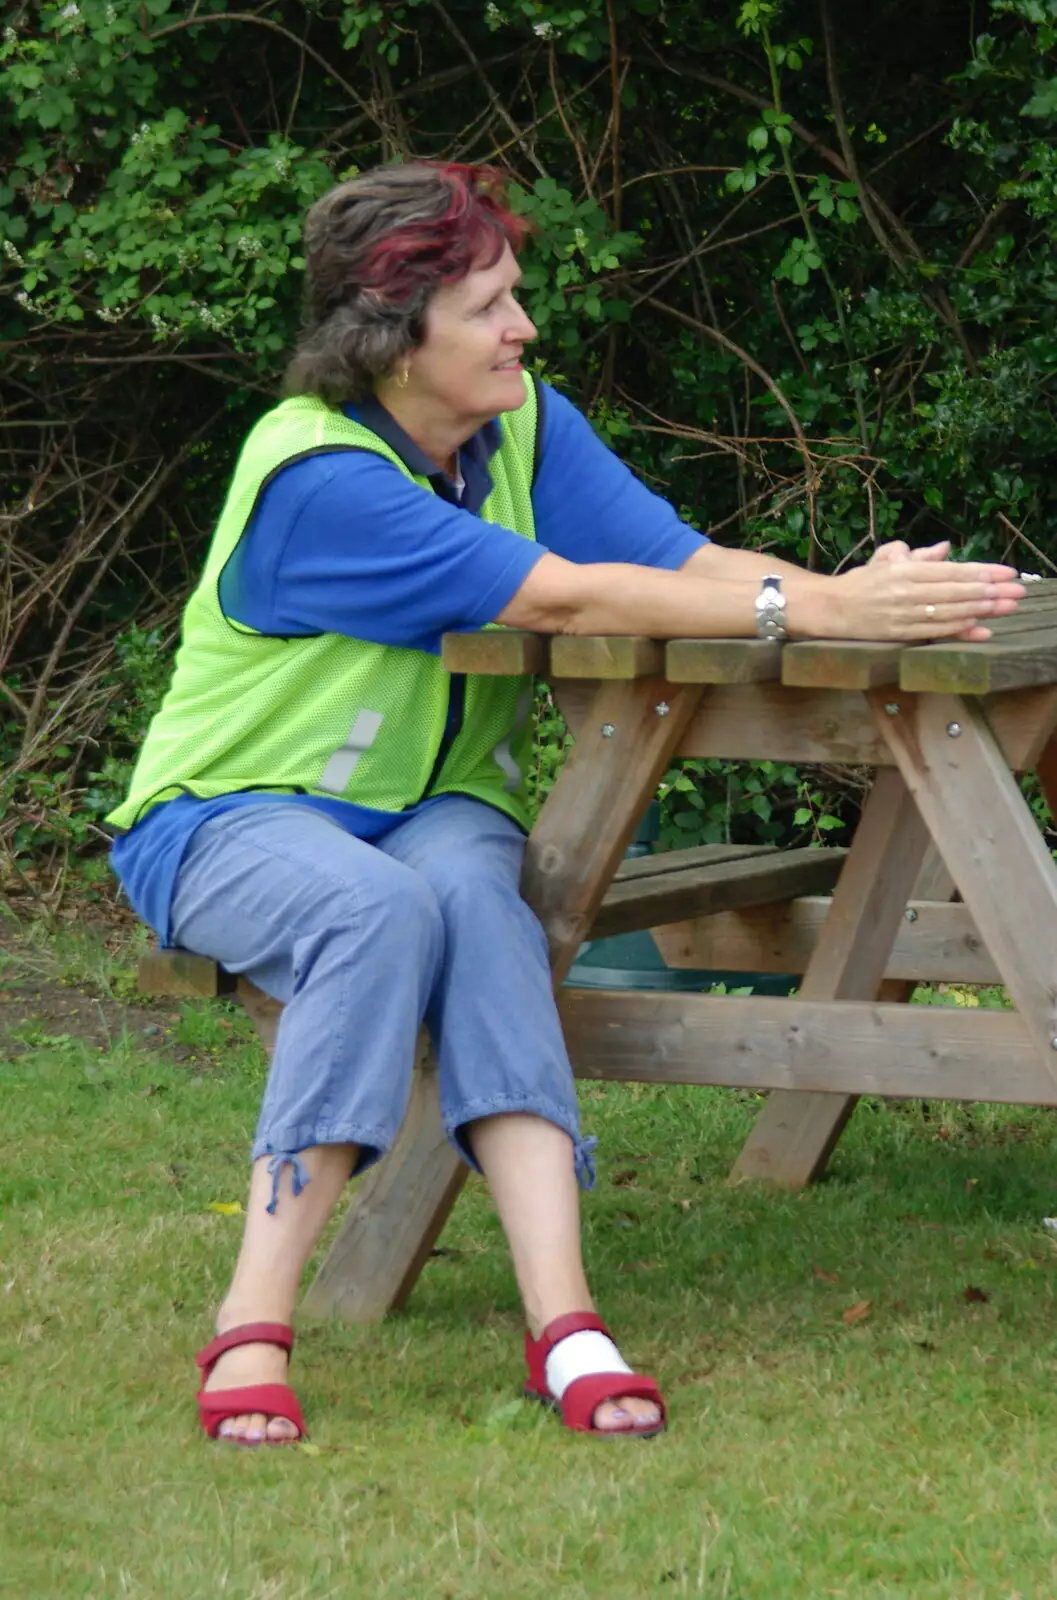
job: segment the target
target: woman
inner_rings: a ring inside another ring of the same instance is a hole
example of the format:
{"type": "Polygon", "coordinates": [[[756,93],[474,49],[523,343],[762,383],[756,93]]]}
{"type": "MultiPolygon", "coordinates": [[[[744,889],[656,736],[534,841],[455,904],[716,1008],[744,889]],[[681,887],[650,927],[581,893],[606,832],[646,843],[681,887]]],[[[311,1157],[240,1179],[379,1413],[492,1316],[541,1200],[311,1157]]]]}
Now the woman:
{"type": "Polygon", "coordinates": [[[287,374],[287,398],[256,425],[244,446],[198,587],[187,606],[172,686],[150,730],[125,803],[114,812],[116,867],[135,906],[163,940],[216,959],[286,1004],[258,1126],[242,1250],[202,1365],[201,1420],[208,1434],[247,1443],[284,1443],[305,1433],[300,1408],[285,1381],[295,1298],[303,1267],[347,1180],[390,1147],[408,1096],[414,1040],[424,1018],[435,1040],[444,1123],[464,1158],[486,1175],[509,1243],[526,1314],[530,1393],[559,1406],[567,1426],[599,1433],[652,1434],[665,1424],[657,1385],[632,1373],[595,1314],[580,1255],[577,1179],[590,1172],[539,924],[519,896],[530,725],[528,685],[516,679],[451,678],[438,663],[440,634],[494,622],[551,632],[737,636],[762,632],[864,638],[987,637],[983,619],[1013,610],[1020,592],[1011,568],[944,563],[944,551],[888,546],[868,566],[828,579],[749,552],[723,550],[689,528],[609,453],[566,399],[527,378],[521,360],[536,331],[516,298],[523,224],[508,211],[494,173],[415,162],[378,169],[335,188],[307,216],[308,327],[287,374]]]}

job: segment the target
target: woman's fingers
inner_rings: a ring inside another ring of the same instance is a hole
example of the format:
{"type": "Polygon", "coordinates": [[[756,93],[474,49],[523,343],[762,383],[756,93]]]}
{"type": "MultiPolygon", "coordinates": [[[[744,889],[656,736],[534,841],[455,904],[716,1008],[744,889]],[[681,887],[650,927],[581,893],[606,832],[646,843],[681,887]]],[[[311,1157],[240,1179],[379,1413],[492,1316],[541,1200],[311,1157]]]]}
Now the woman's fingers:
{"type": "Polygon", "coordinates": [[[912,581],[928,584],[937,580],[941,574],[944,582],[967,583],[1012,584],[1023,594],[1024,586],[1019,581],[1016,569],[1003,564],[991,563],[967,563],[944,561],[940,562],[912,561],[905,567],[905,575],[912,581]]]}
{"type": "Polygon", "coordinates": [[[910,560],[917,562],[931,562],[944,561],[949,554],[951,546],[948,538],[930,546],[916,549],[910,553],[910,560]]]}
{"type": "Polygon", "coordinates": [[[896,540],[877,546],[867,565],[879,565],[911,559],[911,553],[905,541],[896,540]]]}

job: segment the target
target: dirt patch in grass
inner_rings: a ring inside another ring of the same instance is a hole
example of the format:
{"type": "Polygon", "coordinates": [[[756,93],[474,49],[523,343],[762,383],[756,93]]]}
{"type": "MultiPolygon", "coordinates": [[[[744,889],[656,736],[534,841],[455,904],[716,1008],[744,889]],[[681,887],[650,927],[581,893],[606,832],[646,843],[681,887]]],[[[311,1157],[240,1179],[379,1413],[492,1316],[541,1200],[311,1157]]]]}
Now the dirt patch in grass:
{"type": "Polygon", "coordinates": [[[105,903],[78,906],[56,919],[54,939],[42,938],[40,926],[8,916],[0,920],[0,1054],[11,1058],[43,1044],[74,1038],[106,1050],[125,1033],[141,1039],[148,1048],[164,1046],[177,1061],[191,1061],[197,1053],[177,1039],[174,1031],[181,1018],[172,1001],[157,1003],[135,997],[135,968],[142,936],[137,918],[125,908],[105,903]]]}
{"type": "Polygon", "coordinates": [[[72,987],[59,981],[0,976],[0,1053],[13,1057],[48,1042],[74,1036],[89,1044],[108,1049],[124,1032],[140,1036],[147,1045],[165,1046],[176,1060],[190,1059],[192,1052],[172,1037],[178,1014],[150,1005],[128,1004],[72,987]]]}

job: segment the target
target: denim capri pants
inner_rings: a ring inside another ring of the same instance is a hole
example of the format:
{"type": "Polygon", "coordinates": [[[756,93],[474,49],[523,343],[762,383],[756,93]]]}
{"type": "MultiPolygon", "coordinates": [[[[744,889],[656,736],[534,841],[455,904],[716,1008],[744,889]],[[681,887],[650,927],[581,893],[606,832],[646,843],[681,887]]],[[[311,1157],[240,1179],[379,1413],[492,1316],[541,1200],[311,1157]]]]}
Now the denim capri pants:
{"type": "Polygon", "coordinates": [[[474,1166],[467,1125],[501,1113],[529,1113],[555,1124],[571,1137],[580,1182],[591,1182],[590,1142],[581,1139],[574,1081],[558,1019],[543,927],[518,892],[525,836],[503,812],[468,798],[449,795],[421,809],[369,845],[320,812],[295,803],[248,805],[205,822],[193,836],[177,878],[171,921],[173,944],[218,960],[228,971],[243,975],[284,1005],[251,1158],[272,1156],[274,1207],[281,1168],[292,1164],[295,1195],[305,1180],[297,1152],[316,1145],[351,1142],[359,1146],[358,1172],[390,1149],[408,1102],[416,1036],[424,1020],[435,1046],[444,1127],[466,1161],[474,1166]]]}

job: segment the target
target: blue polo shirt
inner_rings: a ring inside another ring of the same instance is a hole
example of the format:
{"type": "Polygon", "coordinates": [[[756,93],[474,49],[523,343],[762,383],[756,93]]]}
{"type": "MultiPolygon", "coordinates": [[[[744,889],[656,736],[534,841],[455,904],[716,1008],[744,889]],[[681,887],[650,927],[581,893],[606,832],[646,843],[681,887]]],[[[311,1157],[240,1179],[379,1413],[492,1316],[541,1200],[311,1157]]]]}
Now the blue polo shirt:
{"type": "MultiPolygon", "coordinates": [[[[676,570],[702,545],[703,536],[682,522],[668,503],[647,489],[600,440],[580,412],[554,389],[541,384],[538,461],[532,491],[536,542],[478,516],[492,486],[488,462],[501,441],[498,422],[487,423],[459,452],[460,488],[432,462],[376,400],[346,408],[346,414],[385,440],[414,475],[428,478],[434,493],[427,493],[384,457],[368,451],[315,454],[280,470],[267,485],[221,578],[218,595],[225,615],[264,634],[298,638],[331,631],[366,641],[439,653],[442,633],[481,627],[502,612],[546,550],[580,564],[614,562],[676,570]]],[[[320,809],[362,840],[376,839],[415,811],[444,799],[428,799],[395,817],[338,799],[253,791],[206,799],[184,795],[155,807],[113,846],[112,863],[136,912],[168,943],[171,903],[176,878],[190,838],[202,823],[241,804],[295,804],[320,809]]],[[[449,709],[449,733],[461,720],[463,681],[453,675],[449,709]]]]}

